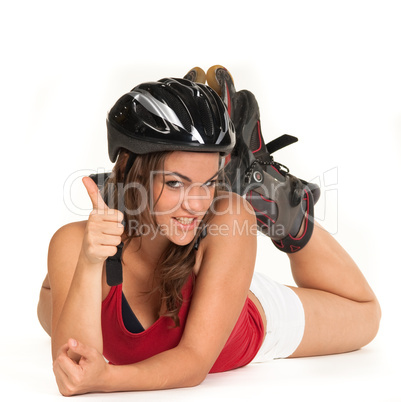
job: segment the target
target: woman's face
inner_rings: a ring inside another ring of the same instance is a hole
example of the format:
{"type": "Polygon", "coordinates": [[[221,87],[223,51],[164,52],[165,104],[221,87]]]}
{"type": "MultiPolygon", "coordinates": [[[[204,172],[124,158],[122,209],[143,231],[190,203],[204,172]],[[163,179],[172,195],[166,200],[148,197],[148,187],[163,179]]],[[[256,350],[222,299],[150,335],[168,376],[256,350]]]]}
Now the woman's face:
{"type": "Polygon", "coordinates": [[[160,227],[161,233],[174,243],[180,245],[185,245],[191,242],[196,234],[200,222],[206,213],[213,200],[219,167],[219,153],[183,152],[179,151],[169,154],[166,158],[163,171],[153,172],[153,203],[155,203],[153,211],[157,222],[160,227]]]}

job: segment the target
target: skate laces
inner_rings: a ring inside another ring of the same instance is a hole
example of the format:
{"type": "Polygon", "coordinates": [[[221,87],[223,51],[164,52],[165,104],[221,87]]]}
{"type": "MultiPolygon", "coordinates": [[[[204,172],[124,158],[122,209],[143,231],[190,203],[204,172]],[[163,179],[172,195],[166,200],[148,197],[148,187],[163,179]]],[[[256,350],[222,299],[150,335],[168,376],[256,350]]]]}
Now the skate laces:
{"type": "Polygon", "coordinates": [[[264,161],[260,159],[255,159],[252,163],[246,170],[244,174],[245,179],[245,183],[248,184],[251,182],[251,178],[255,169],[256,165],[267,166],[272,166],[278,170],[283,176],[286,176],[290,171],[288,167],[278,162],[274,161],[274,159],[271,155],[269,161],[264,161]]]}

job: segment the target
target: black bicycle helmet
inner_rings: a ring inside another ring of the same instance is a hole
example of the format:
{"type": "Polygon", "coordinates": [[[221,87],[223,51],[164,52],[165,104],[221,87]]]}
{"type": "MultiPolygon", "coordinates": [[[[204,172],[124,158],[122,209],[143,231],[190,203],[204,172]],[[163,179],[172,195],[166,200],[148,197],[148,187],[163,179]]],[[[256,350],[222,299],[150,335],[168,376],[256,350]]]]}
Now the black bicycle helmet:
{"type": "Polygon", "coordinates": [[[108,148],[110,160],[114,163],[122,147],[136,154],[144,154],[152,152],[173,150],[182,151],[217,152],[224,156],[230,153],[235,144],[235,130],[224,104],[215,91],[206,85],[183,79],[166,78],[155,82],[147,82],[137,86],[119,99],[109,112],[107,120],[108,138],[108,148]]]}

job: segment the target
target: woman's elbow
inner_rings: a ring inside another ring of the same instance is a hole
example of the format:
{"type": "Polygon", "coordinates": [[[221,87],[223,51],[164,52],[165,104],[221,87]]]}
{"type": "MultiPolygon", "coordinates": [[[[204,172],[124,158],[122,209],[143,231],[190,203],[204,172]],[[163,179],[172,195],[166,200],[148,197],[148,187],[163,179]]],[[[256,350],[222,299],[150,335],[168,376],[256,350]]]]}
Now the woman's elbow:
{"type": "Polygon", "coordinates": [[[187,379],[186,383],[186,387],[195,387],[201,385],[206,378],[208,373],[201,373],[197,372],[199,373],[194,373],[194,375],[187,379]]]}
{"type": "Polygon", "coordinates": [[[374,307],[373,318],[374,316],[373,323],[373,339],[375,338],[379,330],[382,314],[381,307],[379,302],[376,297],[376,299],[374,301],[374,307]]]}
{"type": "Polygon", "coordinates": [[[186,348],[185,353],[186,359],[190,359],[191,363],[189,367],[188,365],[183,386],[188,387],[195,387],[203,383],[209,373],[214,362],[211,363],[208,359],[203,356],[198,352],[190,348],[186,348]]]}
{"type": "Polygon", "coordinates": [[[364,335],[363,346],[365,346],[374,340],[379,330],[382,312],[381,314],[381,308],[379,303],[376,297],[373,301],[369,302],[369,313],[367,322],[364,329],[364,335]]]}

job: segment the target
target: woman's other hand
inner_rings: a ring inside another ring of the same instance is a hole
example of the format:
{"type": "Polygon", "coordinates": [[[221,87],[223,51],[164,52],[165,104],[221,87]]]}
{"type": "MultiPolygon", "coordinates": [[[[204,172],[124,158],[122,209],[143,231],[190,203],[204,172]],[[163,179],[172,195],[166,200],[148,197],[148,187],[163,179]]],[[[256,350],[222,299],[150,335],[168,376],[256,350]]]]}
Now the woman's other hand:
{"type": "Polygon", "coordinates": [[[108,371],[109,366],[106,362],[103,357],[95,348],[87,346],[73,339],[69,339],[67,343],[60,348],[53,363],[53,369],[58,387],[61,394],[65,396],[69,396],[93,392],[106,392],[105,385],[107,385],[108,371]],[[80,360],[77,362],[70,358],[68,352],[70,351],[81,356],[80,360]]]}

